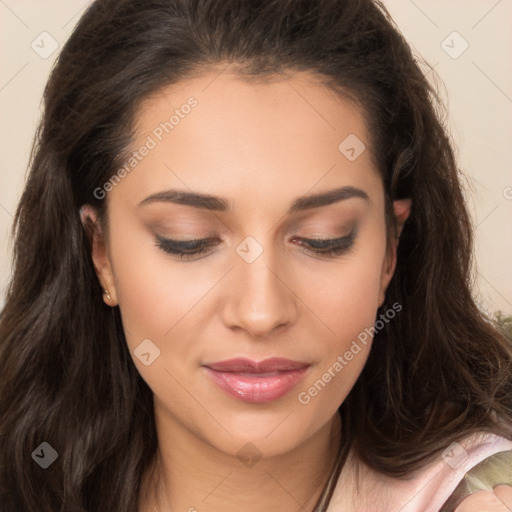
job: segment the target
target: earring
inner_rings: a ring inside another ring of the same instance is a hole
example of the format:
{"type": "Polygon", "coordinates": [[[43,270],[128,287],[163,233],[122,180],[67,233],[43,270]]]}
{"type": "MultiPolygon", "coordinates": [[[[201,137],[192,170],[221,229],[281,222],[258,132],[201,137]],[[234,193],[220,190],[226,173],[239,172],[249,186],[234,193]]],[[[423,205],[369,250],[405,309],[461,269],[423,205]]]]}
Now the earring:
{"type": "Polygon", "coordinates": [[[107,304],[111,306],[112,306],[111,302],[113,302],[113,301],[108,291],[108,290],[105,289],[103,292],[104,299],[107,304]]]}

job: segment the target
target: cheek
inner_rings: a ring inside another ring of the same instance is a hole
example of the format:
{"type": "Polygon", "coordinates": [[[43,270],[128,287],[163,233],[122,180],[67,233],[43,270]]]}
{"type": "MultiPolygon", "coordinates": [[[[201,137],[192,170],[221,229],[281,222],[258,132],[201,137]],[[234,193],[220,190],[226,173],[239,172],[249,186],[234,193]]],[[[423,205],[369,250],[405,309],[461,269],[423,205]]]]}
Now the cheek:
{"type": "Polygon", "coordinates": [[[127,340],[131,350],[145,338],[157,339],[172,328],[186,312],[189,297],[192,299],[201,292],[190,282],[186,273],[178,272],[169,275],[169,265],[165,265],[165,255],[160,256],[151,235],[128,225],[119,223],[117,229],[111,233],[110,244],[111,258],[117,294],[127,340]]]}
{"type": "Polygon", "coordinates": [[[321,358],[315,372],[301,389],[302,395],[299,395],[299,402],[306,405],[315,400],[318,407],[322,402],[336,408],[342,403],[363,369],[370,351],[379,298],[381,271],[385,248],[385,237],[376,233],[371,243],[366,243],[351,255],[340,259],[338,263],[331,266],[329,272],[316,273],[308,278],[312,291],[308,295],[308,304],[328,328],[319,340],[321,358]]]}
{"type": "Polygon", "coordinates": [[[217,298],[230,278],[228,272],[233,262],[209,257],[196,262],[181,262],[165,253],[157,247],[151,234],[119,224],[117,231],[111,235],[111,257],[124,332],[131,357],[141,376],[158,396],[165,396],[171,410],[188,411],[191,405],[188,394],[181,391],[180,383],[187,382],[187,390],[201,397],[201,390],[196,389],[196,381],[190,379],[203,361],[205,346],[222,327],[218,325],[219,313],[217,298]],[[159,355],[153,360],[151,355],[149,366],[137,354],[149,352],[159,355]],[[169,393],[170,388],[174,389],[174,393],[169,393]],[[214,322],[217,328],[211,328],[214,322]]]}
{"type": "Polygon", "coordinates": [[[194,264],[172,260],[156,247],[152,238],[145,234],[139,234],[134,231],[130,236],[121,235],[112,237],[112,259],[117,292],[125,330],[130,347],[139,340],[146,338],[160,339],[166,337],[174,338],[173,333],[178,332],[187,324],[191,312],[201,301],[218,279],[217,274],[213,268],[209,273],[199,272],[194,264]]]}
{"type": "Polygon", "coordinates": [[[311,273],[308,278],[309,284],[308,299],[337,335],[339,339],[346,339],[348,335],[357,335],[360,329],[373,325],[378,307],[381,275],[385,249],[385,237],[377,233],[367,241],[363,239],[358,248],[352,253],[348,254],[326,267],[316,266],[316,271],[311,273]]]}
{"type": "Polygon", "coordinates": [[[143,245],[136,247],[132,240],[120,240],[112,259],[120,309],[123,317],[123,323],[129,342],[133,342],[142,337],[155,337],[172,328],[184,304],[184,283],[181,274],[174,275],[172,279],[168,279],[165,273],[165,269],[155,264],[152,245],[148,248],[143,245]]]}
{"type": "MultiPolygon", "coordinates": [[[[155,246],[153,239],[144,233],[121,228],[111,238],[111,257],[124,332],[131,357],[139,373],[156,395],[165,395],[170,410],[181,410],[185,415],[191,406],[172,377],[184,382],[183,374],[197,366],[203,324],[197,320],[199,314],[204,314],[205,298],[218,280],[218,272],[210,268],[210,273],[194,271],[194,265],[172,261],[155,246]]],[[[194,385],[189,382],[187,389],[193,393],[194,385]]]]}

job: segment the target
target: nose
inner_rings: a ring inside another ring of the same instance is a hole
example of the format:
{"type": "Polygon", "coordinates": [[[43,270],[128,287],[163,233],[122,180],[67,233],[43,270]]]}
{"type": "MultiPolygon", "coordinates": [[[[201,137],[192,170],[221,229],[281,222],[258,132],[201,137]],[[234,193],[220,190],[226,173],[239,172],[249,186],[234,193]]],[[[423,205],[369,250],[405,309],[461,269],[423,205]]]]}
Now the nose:
{"type": "Polygon", "coordinates": [[[289,283],[290,279],[289,271],[284,270],[272,256],[270,250],[265,249],[261,255],[254,261],[250,263],[240,258],[233,270],[226,294],[226,300],[224,310],[224,324],[233,329],[242,329],[255,338],[265,338],[274,330],[293,324],[296,320],[298,311],[297,299],[289,283]]]}

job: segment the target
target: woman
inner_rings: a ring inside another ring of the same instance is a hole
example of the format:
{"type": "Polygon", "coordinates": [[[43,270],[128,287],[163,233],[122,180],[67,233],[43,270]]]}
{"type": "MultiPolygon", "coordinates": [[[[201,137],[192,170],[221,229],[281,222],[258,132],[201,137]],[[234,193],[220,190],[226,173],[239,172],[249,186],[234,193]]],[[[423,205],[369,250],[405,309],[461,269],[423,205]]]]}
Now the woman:
{"type": "Polygon", "coordinates": [[[475,306],[469,287],[472,234],[449,139],[436,115],[434,93],[382,5],[371,0],[151,0],[101,0],[90,6],[62,51],[45,92],[45,110],[27,182],[16,216],[15,272],[0,323],[2,511],[292,511],[482,511],[482,500],[495,510],[510,510],[512,486],[512,345],[475,306]]]}

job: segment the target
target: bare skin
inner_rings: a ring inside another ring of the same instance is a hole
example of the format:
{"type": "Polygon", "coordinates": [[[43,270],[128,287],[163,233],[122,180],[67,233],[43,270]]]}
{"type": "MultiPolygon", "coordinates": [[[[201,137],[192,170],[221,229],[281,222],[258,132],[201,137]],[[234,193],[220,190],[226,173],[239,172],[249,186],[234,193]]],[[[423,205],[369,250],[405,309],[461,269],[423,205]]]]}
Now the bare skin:
{"type": "Polygon", "coordinates": [[[494,488],[493,491],[480,491],[473,494],[464,499],[454,512],[508,512],[512,511],[512,487],[505,485],[499,485],[494,488]]]}
{"type": "MultiPolygon", "coordinates": [[[[360,110],[322,86],[309,75],[298,73],[263,83],[247,83],[231,72],[216,69],[165,88],[141,105],[134,150],[146,144],[149,135],[157,142],[132,171],[107,193],[109,231],[98,229],[93,245],[93,259],[102,285],[108,291],[107,304],[120,307],[127,341],[135,366],[153,391],[159,446],[155,463],[144,475],[139,511],[295,511],[312,509],[331,470],[340,440],[338,409],[362,371],[371,347],[371,337],[336,371],[332,365],[350,351],[358,335],[373,326],[396,263],[396,239],[387,244],[383,185],[372,157],[370,135],[360,110]],[[287,395],[265,403],[249,403],[229,395],[209,379],[203,364],[243,356],[257,361],[278,356],[309,364],[303,379],[287,395]],[[158,200],[142,202],[150,196],[171,189],[225,198],[232,208],[221,211],[158,200]],[[182,241],[209,238],[218,241],[207,253],[185,261],[157,246],[156,236],[182,241]],[[343,188],[363,192],[319,207],[288,211],[297,198],[343,188]],[[345,252],[332,256],[321,255],[299,241],[346,237],[345,252]],[[158,141],[155,130],[192,96],[198,104],[158,141]],[[337,148],[352,133],[367,146],[353,162],[337,148]],[[160,355],[147,367],[133,352],[147,338],[160,350],[160,355]],[[238,453],[245,447],[261,458],[249,468],[238,453]],[[308,392],[320,378],[325,384],[318,393],[308,392]],[[261,254],[250,263],[240,255],[253,255],[261,249],[261,254]],[[298,401],[301,391],[310,401],[298,401]]],[[[410,212],[410,200],[393,204],[399,231],[410,212]]],[[[94,209],[84,207],[82,215],[96,221],[94,209]]]]}

